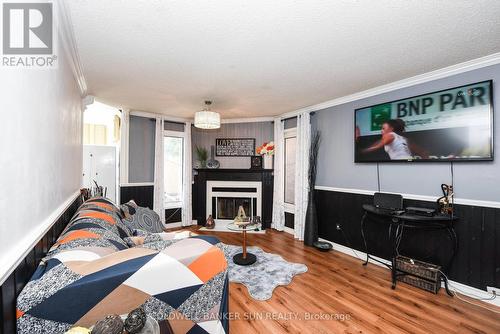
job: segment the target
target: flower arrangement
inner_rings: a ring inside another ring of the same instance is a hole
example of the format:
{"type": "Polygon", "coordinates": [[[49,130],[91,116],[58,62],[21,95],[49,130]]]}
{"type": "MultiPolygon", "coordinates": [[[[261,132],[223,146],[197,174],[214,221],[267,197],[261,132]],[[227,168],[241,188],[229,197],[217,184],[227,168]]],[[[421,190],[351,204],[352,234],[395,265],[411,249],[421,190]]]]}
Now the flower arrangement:
{"type": "Polygon", "coordinates": [[[257,148],[256,151],[258,155],[274,155],[274,142],[270,141],[272,142],[266,143],[265,143],[257,148]]]}

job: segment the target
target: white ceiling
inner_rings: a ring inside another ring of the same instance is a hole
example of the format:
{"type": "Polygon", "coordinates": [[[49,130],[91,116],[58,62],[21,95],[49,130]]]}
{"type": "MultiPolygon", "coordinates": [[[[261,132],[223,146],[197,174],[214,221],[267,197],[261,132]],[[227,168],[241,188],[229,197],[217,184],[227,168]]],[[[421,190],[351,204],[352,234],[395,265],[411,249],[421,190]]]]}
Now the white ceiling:
{"type": "Polygon", "coordinates": [[[226,118],[272,116],[490,54],[500,52],[500,1],[496,0],[376,0],[281,1],[257,0],[250,1],[232,0],[163,1],[157,0],[72,0],[67,2],[70,9],[80,56],[90,94],[112,105],[182,117],[190,117],[203,106],[203,99],[214,100],[213,108],[226,118]]]}

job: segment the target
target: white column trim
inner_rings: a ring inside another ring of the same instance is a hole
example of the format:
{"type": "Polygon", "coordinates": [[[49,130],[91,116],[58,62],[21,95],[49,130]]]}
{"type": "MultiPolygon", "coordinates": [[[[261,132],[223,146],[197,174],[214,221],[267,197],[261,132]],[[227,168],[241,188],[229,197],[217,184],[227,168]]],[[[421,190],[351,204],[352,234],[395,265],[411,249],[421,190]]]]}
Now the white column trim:
{"type": "Polygon", "coordinates": [[[129,109],[122,109],[121,118],[120,140],[119,163],[119,174],[120,186],[123,186],[124,184],[128,184],[129,176],[128,178],[129,170],[129,165],[128,167],[129,159],[129,109]]]}

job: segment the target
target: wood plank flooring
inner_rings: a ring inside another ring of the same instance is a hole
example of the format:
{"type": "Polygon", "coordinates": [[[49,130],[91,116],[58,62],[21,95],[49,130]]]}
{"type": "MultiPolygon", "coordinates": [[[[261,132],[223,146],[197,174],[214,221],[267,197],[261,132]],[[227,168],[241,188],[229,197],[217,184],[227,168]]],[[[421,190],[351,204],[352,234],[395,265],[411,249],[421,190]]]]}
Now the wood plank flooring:
{"type": "MultiPolygon", "coordinates": [[[[464,302],[446,295],[443,288],[437,296],[399,282],[396,290],[391,290],[390,273],[387,269],[371,264],[366,267],[361,265],[362,261],[335,251],[324,253],[315,250],[294,239],[289,233],[267,230],[265,235],[248,234],[248,244],[261,247],[264,251],[278,254],[289,261],[307,264],[309,272],[296,276],[290,285],[279,287],[275,290],[272,298],[267,301],[257,301],[251,298],[243,284],[230,283],[230,294],[229,309],[233,320],[230,321],[230,333],[241,333],[500,333],[500,314],[464,302]]],[[[207,232],[198,231],[198,227],[193,227],[192,230],[200,234],[216,235],[223,243],[241,245],[241,233],[207,232]]],[[[492,305],[483,303],[487,307],[500,311],[492,305]]]]}

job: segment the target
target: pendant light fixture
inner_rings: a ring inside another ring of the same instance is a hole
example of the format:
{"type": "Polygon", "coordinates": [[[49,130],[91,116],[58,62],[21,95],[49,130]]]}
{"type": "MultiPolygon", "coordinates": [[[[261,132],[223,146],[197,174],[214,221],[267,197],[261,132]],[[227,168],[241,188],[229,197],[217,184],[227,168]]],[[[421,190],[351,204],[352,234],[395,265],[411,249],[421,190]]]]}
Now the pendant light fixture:
{"type": "Polygon", "coordinates": [[[210,106],[212,103],[212,101],[205,101],[205,108],[201,111],[195,112],[194,126],[201,129],[216,129],[220,128],[220,117],[219,113],[210,110],[210,106]]]}

